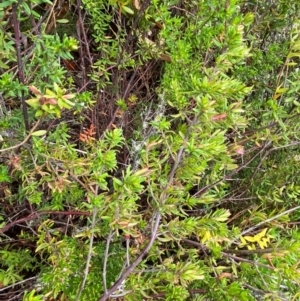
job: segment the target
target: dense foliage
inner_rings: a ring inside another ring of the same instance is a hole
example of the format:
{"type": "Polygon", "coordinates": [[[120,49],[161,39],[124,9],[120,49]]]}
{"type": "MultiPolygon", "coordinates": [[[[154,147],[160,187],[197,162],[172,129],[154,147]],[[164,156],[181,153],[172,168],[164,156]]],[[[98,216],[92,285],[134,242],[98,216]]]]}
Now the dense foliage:
{"type": "Polygon", "coordinates": [[[186,0],[96,0],[5,0],[0,3],[0,281],[0,299],[32,301],[47,300],[137,300],[298,300],[300,280],[299,262],[300,156],[299,152],[300,78],[300,14],[298,1],[186,0]]]}

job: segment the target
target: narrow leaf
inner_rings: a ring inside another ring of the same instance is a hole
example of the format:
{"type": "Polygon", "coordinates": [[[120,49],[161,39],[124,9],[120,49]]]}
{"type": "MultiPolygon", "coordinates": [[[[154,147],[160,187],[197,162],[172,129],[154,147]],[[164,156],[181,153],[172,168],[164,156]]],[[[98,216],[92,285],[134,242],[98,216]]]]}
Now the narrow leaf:
{"type": "Polygon", "coordinates": [[[46,134],[48,132],[45,130],[38,130],[40,131],[36,131],[32,133],[32,136],[42,136],[46,134]]]}

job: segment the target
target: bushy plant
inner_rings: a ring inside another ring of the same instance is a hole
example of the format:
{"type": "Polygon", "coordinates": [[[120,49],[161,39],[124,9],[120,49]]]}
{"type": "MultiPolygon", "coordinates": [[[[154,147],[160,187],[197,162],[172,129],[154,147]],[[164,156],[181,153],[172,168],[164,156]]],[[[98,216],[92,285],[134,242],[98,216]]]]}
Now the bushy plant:
{"type": "Polygon", "coordinates": [[[62,3],[43,1],[4,2],[1,6],[0,50],[1,144],[0,173],[2,206],[0,210],[1,238],[0,290],[15,293],[15,288],[22,288],[19,300],[105,300],[109,298],[183,300],[295,300],[299,294],[298,248],[299,188],[298,87],[299,27],[297,3],[281,1],[277,7],[268,4],[237,1],[96,1],[84,0],[67,8],[62,3]],[[56,23],[68,22],[75,5],[78,20],[72,37],[56,29],[56,23]],[[13,27],[7,12],[11,7],[13,27]],[[21,52],[26,39],[29,46],[21,52]],[[62,17],[62,7],[69,11],[62,17]]]}

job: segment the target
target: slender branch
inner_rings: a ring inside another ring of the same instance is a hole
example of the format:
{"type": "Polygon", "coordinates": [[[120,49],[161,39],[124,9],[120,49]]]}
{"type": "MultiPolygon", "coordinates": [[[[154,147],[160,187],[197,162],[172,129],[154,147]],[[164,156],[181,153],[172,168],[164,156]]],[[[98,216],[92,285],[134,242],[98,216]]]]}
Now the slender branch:
{"type": "Polygon", "coordinates": [[[20,224],[34,219],[42,215],[48,214],[65,215],[81,215],[88,216],[92,215],[88,212],[76,211],[67,211],[63,212],[59,211],[52,211],[46,210],[48,211],[40,211],[31,213],[29,216],[22,218],[5,225],[4,227],[0,229],[0,234],[2,234],[9,230],[12,227],[18,224],[20,224]]]}
{"type": "Polygon", "coordinates": [[[287,301],[289,300],[284,297],[280,296],[280,292],[276,292],[268,290],[262,290],[245,283],[242,285],[248,289],[252,290],[252,291],[257,293],[258,294],[263,295],[268,294],[272,295],[277,298],[278,298],[283,301],[287,301]]]}
{"type": "Polygon", "coordinates": [[[32,213],[28,216],[15,221],[8,224],[2,228],[0,230],[0,234],[2,234],[9,230],[12,227],[18,224],[23,223],[27,221],[31,220],[37,217],[38,216],[36,212],[32,213]]]}
{"type": "Polygon", "coordinates": [[[2,288],[0,288],[0,292],[2,292],[10,288],[14,288],[15,286],[20,285],[27,282],[34,280],[38,278],[38,276],[35,276],[28,278],[12,284],[4,287],[2,288]]]}
{"type": "Polygon", "coordinates": [[[262,295],[264,295],[268,293],[273,293],[270,291],[265,291],[254,287],[250,285],[244,283],[243,286],[244,286],[249,289],[253,291],[262,295]]]}
{"type": "Polygon", "coordinates": [[[57,5],[58,0],[54,0],[52,5],[51,6],[50,12],[49,14],[46,22],[45,33],[49,33],[51,30],[54,24],[55,27],[56,25],[56,20],[54,11],[57,5]]]}
{"type": "Polygon", "coordinates": [[[147,255],[155,241],[161,218],[161,214],[158,214],[152,233],[150,240],[147,245],[141,253],[131,265],[131,266],[127,268],[124,272],[109,290],[105,293],[103,295],[99,300],[100,301],[104,301],[108,299],[111,294],[113,294],[114,291],[118,289],[118,288],[121,284],[134,270],[140,263],[146,255],[147,255]]]}
{"type": "Polygon", "coordinates": [[[281,149],[294,146],[300,145],[300,141],[295,141],[293,142],[292,142],[286,145],[275,147],[274,146],[271,150],[270,148],[270,152],[271,152],[281,149]]]}
{"type": "MultiPolygon", "coordinates": [[[[81,63],[80,65],[82,74],[82,87],[84,87],[83,89],[84,91],[86,86],[87,80],[85,64],[85,56],[83,50],[83,45],[84,43],[82,41],[81,36],[85,34],[85,31],[83,27],[82,13],[81,10],[81,0],[77,0],[76,3],[77,3],[78,15],[78,20],[76,25],[77,34],[79,41],[80,44],[79,51],[81,63]]],[[[90,65],[92,65],[92,61],[90,59],[90,65]]],[[[85,48],[88,49],[88,47],[85,48]]]]}
{"type": "Polygon", "coordinates": [[[213,183],[202,188],[196,192],[193,196],[194,197],[199,196],[206,192],[208,190],[214,187],[224,181],[228,179],[239,172],[239,171],[243,169],[251,163],[260,153],[264,151],[264,148],[262,148],[258,153],[254,155],[251,159],[237,168],[227,175],[226,175],[221,179],[213,183]]]}
{"type": "Polygon", "coordinates": [[[85,65],[85,57],[87,57],[89,61],[89,65],[92,66],[93,64],[93,60],[90,52],[89,45],[84,26],[84,21],[82,15],[82,8],[81,10],[82,5],[81,0],[77,0],[76,3],[77,3],[78,15],[77,28],[77,32],[80,44],[80,48],[79,49],[81,62],[82,78],[82,89],[85,90],[85,86],[86,88],[88,82],[85,65]],[[86,56],[83,52],[83,48],[85,48],[86,52],[86,56]]]}
{"type": "MultiPolygon", "coordinates": [[[[19,79],[22,84],[25,84],[25,80],[23,67],[21,55],[21,39],[20,34],[19,21],[17,15],[17,4],[12,4],[12,17],[14,32],[16,48],[18,71],[19,79]]],[[[27,106],[25,99],[24,93],[25,92],[21,91],[21,97],[22,109],[25,127],[26,131],[29,131],[30,129],[28,117],[27,106]]]]}
{"type": "Polygon", "coordinates": [[[237,261],[244,262],[248,263],[252,265],[259,266],[272,270],[275,270],[275,268],[271,266],[263,264],[258,262],[243,258],[232,255],[222,252],[223,257],[225,257],[236,260],[237,261]]]}
{"type": "MultiPolygon", "coordinates": [[[[94,234],[93,230],[95,229],[96,220],[96,216],[98,211],[96,208],[93,208],[92,220],[91,227],[90,240],[88,253],[87,257],[86,264],[84,272],[84,277],[82,281],[77,295],[75,301],[79,301],[79,300],[84,289],[89,271],[90,263],[92,255],[93,243],[94,238],[94,234]]],[[[98,194],[98,186],[96,186],[95,192],[95,196],[99,195],[98,194]]]]}
{"type": "MultiPolygon", "coordinates": [[[[192,296],[198,294],[204,294],[208,292],[207,290],[203,289],[190,289],[192,290],[188,290],[188,291],[191,297],[192,296]]],[[[151,300],[160,298],[164,298],[166,294],[166,293],[161,292],[163,293],[158,293],[148,296],[152,299],[151,300]]]]}
{"type": "Polygon", "coordinates": [[[110,232],[107,238],[106,243],[106,248],[104,257],[103,270],[102,274],[103,278],[103,280],[104,292],[107,293],[107,286],[106,277],[107,265],[109,249],[111,240],[113,235],[113,231],[111,229],[110,232]]]}
{"type": "Polygon", "coordinates": [[[268,254],[279,251],[283,250],[283,248],[267,248],[265,249],[246,250],[242,250],[228,249],[224,250],[225,253],[229,253],[243,255],[260,254],[268,254]]]}
{"type": "Polygon", "coordinates": [[[282,212],[281,213],[274,216],[263,221],[262,221],[255,225],[240,233],[237,238],[230,242],[232,243],[236,243],[239,238],[244,235],[249,233],[266,224],[282,216],[290,213],[299,209],[300,209],[300,206],[296,206],[296,207],[290,209],[282,212]]]}
{"type": "Polygon", "coordinates": [[[255,177],[257,173],[264,161],[268,156],[270,152],[270,150],[266,149],[272,144],[270,143],[272,142],[268,141],[264,144],[263,148],[265,151],[265,152],[259,162],[255,169],[255,170],[252,175],[250,179],[250,182],[255,177]]]}
{"type": "Polygon", "coordinates": [[[30,138],[31,137],[33,132],[35,131],[39,124],[41,120],[42,119],[39,119],[30,131],[26,138],[21,142],[18,144],[4,149],[0,149],[0,153],[3,152],[15,149],[20,147],[26,143],[30,138]]]}
{"type": "MultiPolygon", "coordinates": [[[[232,255],[225,252],[221,252],[221,253],[223,257],[233,259],[237,261],[244,262],[254,265],[259,266],[273,270],[276,269],[268,265],[263,264],[258,262],[243,258],[232,255]]],[[[204,244],[194,241],[187,239],[182,239],[182,241],[194,246],[195,246],[203,250],[209,250],[209,248],[204,244]]],[[[259,250],[252,250],[255,251],[261,251],[259,250]]],[[[238,251],[239,250],[235,250],[233,251],[238,251]]],[[[269,252],[267,253],[270,253],[270,249],[269,252]]],[[[255,252],[258,253],[260,252],[255,252]]],[[[230,249],[229,251],[231,251],[230,249]]],[[[236,253],[238,252],[234,252],[236,253]]]]}

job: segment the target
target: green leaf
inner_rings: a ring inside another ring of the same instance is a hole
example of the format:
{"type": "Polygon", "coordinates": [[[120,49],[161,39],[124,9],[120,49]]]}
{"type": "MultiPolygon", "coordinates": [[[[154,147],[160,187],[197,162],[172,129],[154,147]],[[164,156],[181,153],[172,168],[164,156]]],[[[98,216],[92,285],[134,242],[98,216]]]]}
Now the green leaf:
{"type": "Polygon", "coordinates": [[[223,222],[227,221],[229,217],[231,214],[229,210],[220,210],[216,211],[213,215],[214,220],[221,222],[223,222]]]}
{"type": "Polygon", "coordinates": [[[227,170],[233,170],[239,167],[238,166],[237,164],[230,164],[232,163],[226,165],[226,167],[227,170]]]}
{"type": "Polygon", "coordinates": [[[38,108],[40,106],[39,99],[37,98],[34,98],[26,100],[26,103],[32,107],[34,108],[38,108]]]}
{"type": "MultiPolygon", "coordinates": [[[[46,96],[54,97],[55,98],[57,96],[54,92],[49,89],[46,89],[46,96]]],[[[54,85],[54,90],[57,86],[58,87],[56,83],[54,85]]]]}
{"type": "Polygon", "coordinates": [[[128,7],[123,5],[122,7],[122,11],[126,12],[132,15],[134,14],[134,11],[128,7]]]}
{"type": "Polygon", "coordinates": [[[31,15],[31,10],[27,3],[24,1],[23,0],[22,5],[24,9],[28,15],[31,15]]]}
{"type": "Polygon", "coordinates": [[[0,68],[5,69],[9,69],[9,66],[3,63],[1,59],[0,62],[0,68]]]}
{"type": "Polygon", "coordinates": [[[8,7],[12,4],[17,2],[18,1],[11,0],[9,1],[5,1],[1,3],[0,4],[0,8],[4,8],[8,7]]]}
{"type": "Polygon", "coordinates": [[[67,19],[59,19],[55,21],[58,23],[64,24],[69,23],[69,20],[67,19]]]}
{"type": "Polygon", "coordinates": [[[41,250],[45,249],[45,248],[49,247],[49,243],[43,243],[41,244],[36,248],[35,252],[37,253],[41,250]]]}
{"type": "Polygon", "coordinates": [[[257,239],[255,237],[249,236],[244,236],[244,239],[248,241],[249,242],[257,242],[257,239]]]}
{"type": "Polygon", "coordinates": [[[0,183],[6,182],[10,182],[11,180],[11,178],[10,178],[7,166],[0,165],[0,183]]]}
{"type": "Polygon", "coordinates": [[[45,130],[38,130],[40,131],[36,131],[32,133],[32,136],[42,136],[46,134],[48,132],[45,130]]]}

